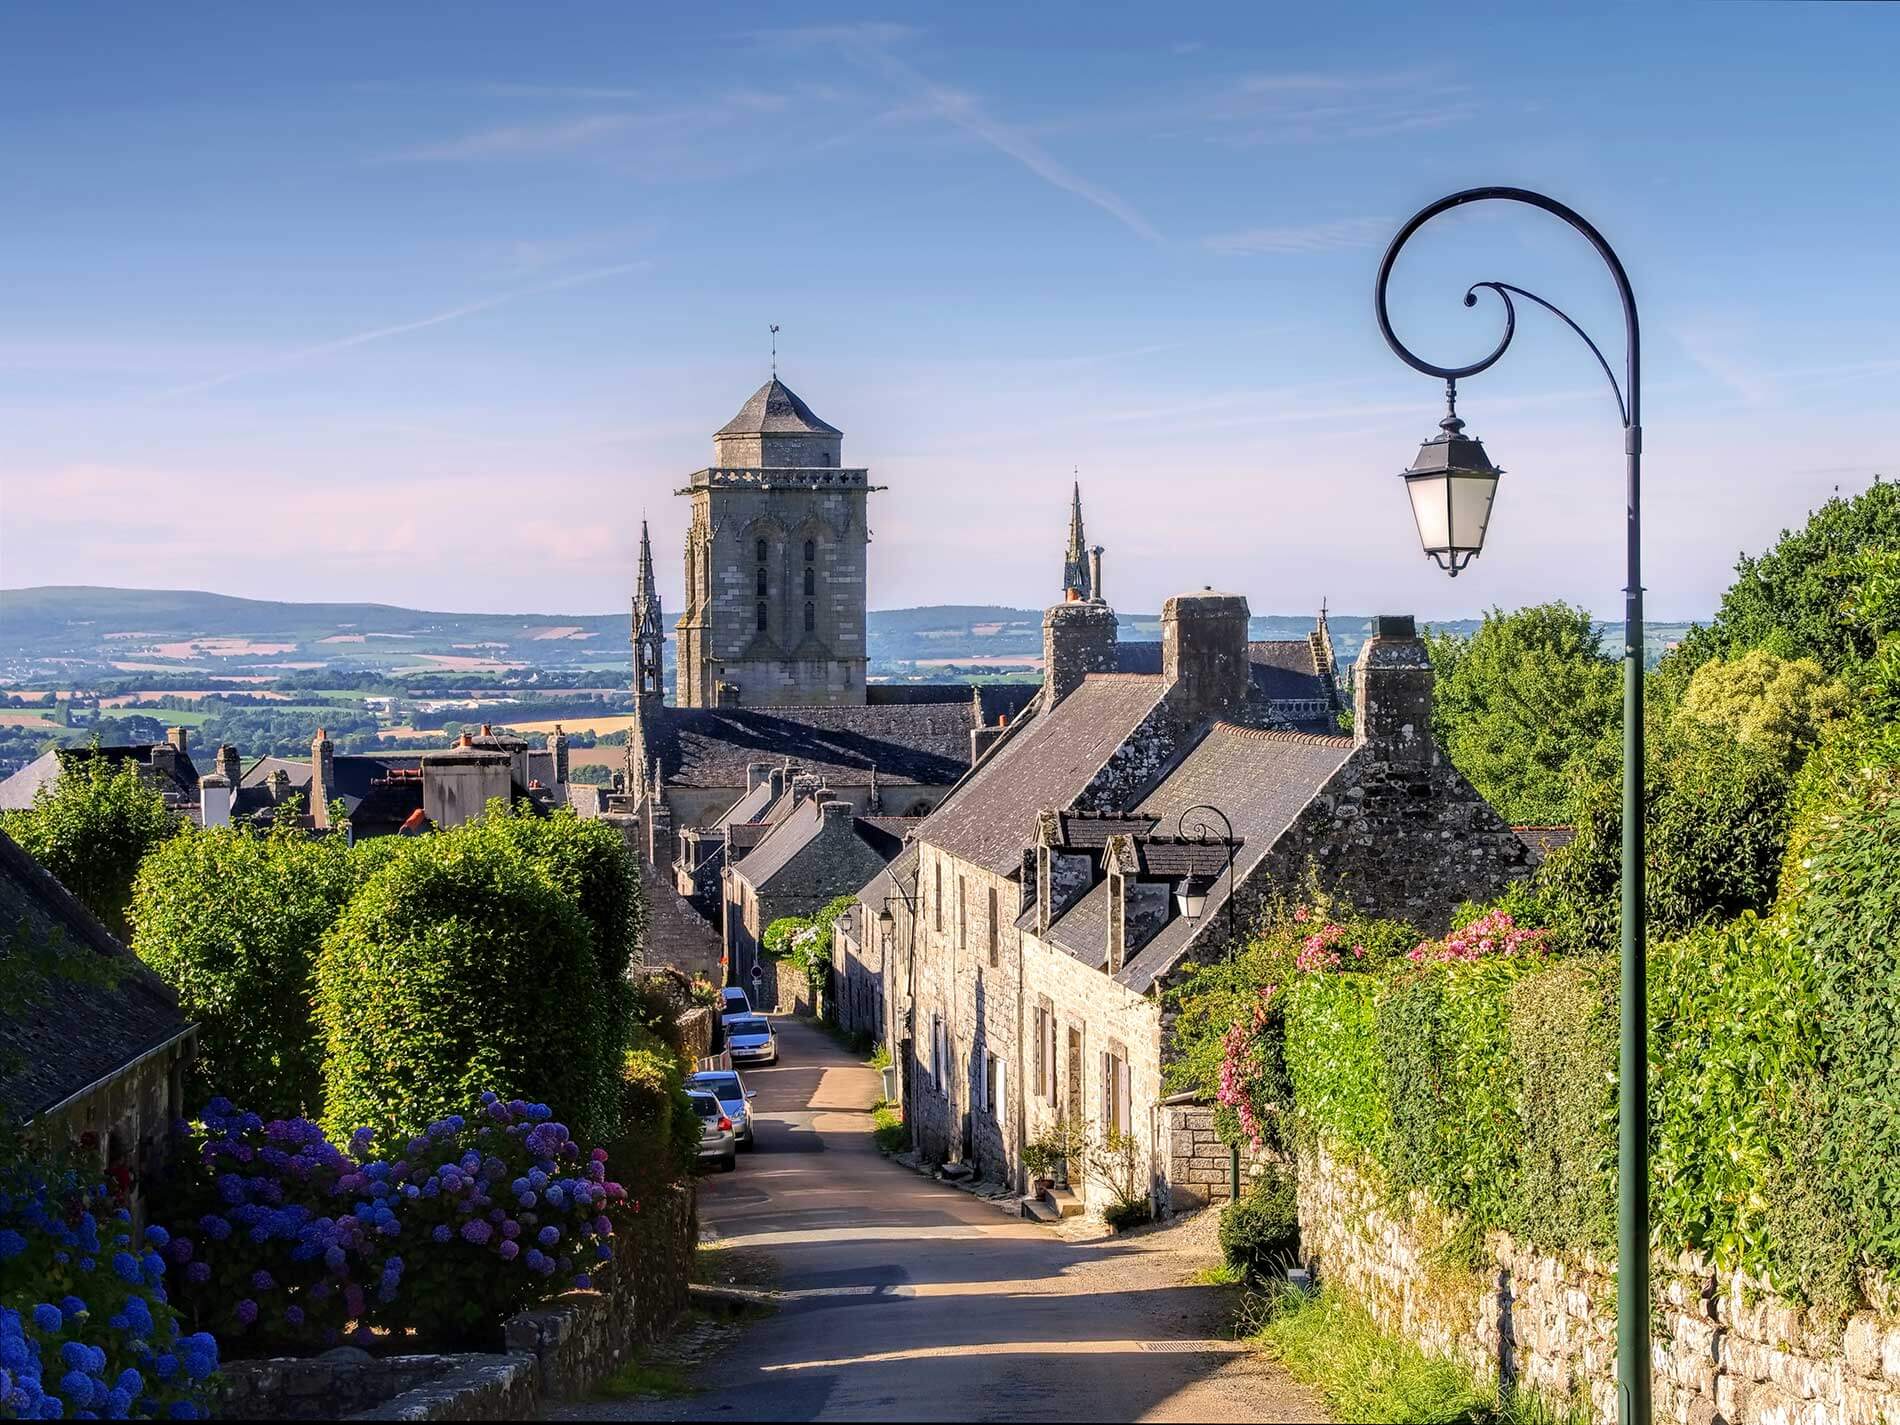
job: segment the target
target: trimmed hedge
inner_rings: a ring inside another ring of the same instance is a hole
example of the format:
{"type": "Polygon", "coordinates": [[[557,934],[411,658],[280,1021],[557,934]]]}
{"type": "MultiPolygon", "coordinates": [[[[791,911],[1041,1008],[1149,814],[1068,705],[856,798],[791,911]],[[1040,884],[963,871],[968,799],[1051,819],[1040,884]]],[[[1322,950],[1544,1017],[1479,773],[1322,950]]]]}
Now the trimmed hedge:
{"type": "Polygon", "coordinates": [[[1615,1243],[1616,1074],[1618,1033],[1615,965],[1608,961],[1556,961],[1508,986],[1506,1010],[1519,1133],[1515,1206],[1504,1217],[1514,1236],[1561,1251],[1608,1251],[1615,1243]]]}
{"type": "Polygon", "coordinates": [[[1298,1259],[1299,1227],[1294,1175],[1277,1165],[1268,1164],[1260,1177],[1238,1199],[1227,1204],[1220,1213],[1218,1238],[1225,1260],[1256,1280],[1279,1274],[1298,1259]]]}
{"type": "Polygon", "coordinates": [[[345,1137],[360,1126],[411,1135],[471,1102],[485,1089],[547,1105],[585,1141],[606,1142],[617,1129],[617,1098],[603,1104],[602,1088],[620,1074],[621,1046],[603,1032],[602,996],[590,927],[574,901],[504,838],[464,829],[414,841],[370,878],[326,936],[316,971],[316,1015],[326,1037],[325,1120],[334,1136],[345,1137]]]}

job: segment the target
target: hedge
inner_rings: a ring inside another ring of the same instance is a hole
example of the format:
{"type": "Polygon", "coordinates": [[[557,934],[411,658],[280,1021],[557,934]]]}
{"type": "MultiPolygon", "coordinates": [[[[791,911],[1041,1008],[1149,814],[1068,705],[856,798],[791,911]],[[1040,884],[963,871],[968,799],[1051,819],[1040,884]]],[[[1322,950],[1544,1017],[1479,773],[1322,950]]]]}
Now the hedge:
{"type": "Polygon", "coordinates": [[[413,841],[369,879],[325,938],[316,971],[316,1015],[326,1037],[325,1122],[334,1136],[346,1136],[360,1126],[412,1134],[462,1108],[485,1090],[546,1104],[585,1141],[606,1142],[617,1128],[617,1095],[602,1094],[619,1077],[622,1045],[603,1032],[603,999],[588,921],[548,875],[500,837],[460,831],[413,841]]]}

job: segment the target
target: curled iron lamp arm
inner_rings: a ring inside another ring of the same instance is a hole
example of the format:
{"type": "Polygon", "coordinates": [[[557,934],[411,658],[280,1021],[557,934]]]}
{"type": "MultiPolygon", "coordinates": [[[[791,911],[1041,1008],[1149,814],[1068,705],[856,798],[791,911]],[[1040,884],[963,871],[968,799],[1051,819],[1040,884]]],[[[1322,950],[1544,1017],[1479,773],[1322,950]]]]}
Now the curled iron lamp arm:
{"type": "Polygon", "coordinates": [[[1394,353],[1411,368],[1451,383],[1487,370],[1503,356],[1517,331],[1513,295],[1535,302],[1563,321],[1590,349],[1615,393],[1623,426],[1626,467],[1625,701],[1621,884],[1620,1014],[1618,1092],[1618,1303],[1617,1310],[1618,1412],[1622,1425],[1647,1425],[1651,1417],[1651,1357],[1649,1287],[1646,917],[1643,805],[1643,592],[1641,582],[1641,402],[1639,321],[1633,290],[1621,260],[1596,228],[1568,206],[1541,194],[1510,186],[1461,190],[1424,207],[1400,228],[1381,260],[1374,294],[1379,329],[1394,353]],[[1496,281],[1475,282],[1465,293],[1465,306],[1475,306],[1478,289],[1492,290],[1505,305],[1505,329],[1492,352],[1465,366],[1445,367],[1424,360],[1404,345],[1391,325],[1386,292],[1396,259],[1409,238],[1433,218],[1465,205],[1491,199],[1524,204],[1562,219],[1592,245],[1612,275],[1622,304],[1626,338],[1625,377],[1620,387],[1608,361],[1583,329],[1557,306],[1522,288],[1496,281]]]}
{"type": "Polygon", "coordinates": [[[1214,828],[1209,818],[1217,818],[1222,830],[1226,853],[1229,888],[1227,899],[1227,914],[1229,930],[1229,957],[1236,952],[1235,878],[1235,846],[1232,824],[1228,817],[1212,804],[1198,804],[1184,809],[1177,819],[1176,836],[1185,839],[1187,835],[1188,817],[1194,817],[1193,833],[1197,840],[1207,841],[1214,828]]]}

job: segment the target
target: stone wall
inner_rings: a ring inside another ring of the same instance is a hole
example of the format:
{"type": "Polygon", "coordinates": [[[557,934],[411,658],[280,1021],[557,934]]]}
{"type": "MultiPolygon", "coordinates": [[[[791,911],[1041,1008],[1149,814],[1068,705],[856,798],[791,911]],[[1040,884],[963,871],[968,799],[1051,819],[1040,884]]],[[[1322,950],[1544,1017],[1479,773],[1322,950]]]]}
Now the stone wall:
{"type": "MultiPolygon", "coordinates": [[[[1556,1402],[1575,1401],[1598,1423],[1616,1421],[1614,1264],[1592,1259],[1570,1262],[1528,1251],[1500,1232],[1489,1235],[1484,1266],[1474,1273],[1444,1266],[1437,1250],[1449,1233],[1449,1222],[1427,1209],[1405,1221],[1391,1209],[1389,1196],[1373,1177],[1321,1149],[1301,1158],[1298,1190],[1303,1254],[1320,1276],[1362,1304],[1383,1329],[1556,1402]]],[[[1666,1265],[1652,1314],[1661,1331],[1652,1340],[1654,1418],[1692,1425],[1867,1425],[1900,1419],[1900,1319],[1864,1311],[1833,1327],[1738,1274],[1714,1271],[1693,1255],[1666,1265]]]]}
{"type": "Polygon", "coordinates": [[[707,1005],[695,1005],[679,1015],[676,1020],[677,1043],[681,1054],[694,1061],[710,1056],[713,1036],[714,1010],[707,1005]]]}
{"type": "MultiPolygon", "coordinates": [[[[1164,1104],[1161,1109],[1162,1139],[1167,1165],[1166,1197],[1161,1206],[1165,1213],[1181,1213],[1212,1205],[1223,1205],[1231,1200],[1232,1161],[1229,1147],[1215,1129],[1215,1105],[1206,1103],[1164,1104]]],[[[1263,1172],[1272,1157],[1244,1144],[1241,1155],[1242,1190],[1263,1172]]]]}

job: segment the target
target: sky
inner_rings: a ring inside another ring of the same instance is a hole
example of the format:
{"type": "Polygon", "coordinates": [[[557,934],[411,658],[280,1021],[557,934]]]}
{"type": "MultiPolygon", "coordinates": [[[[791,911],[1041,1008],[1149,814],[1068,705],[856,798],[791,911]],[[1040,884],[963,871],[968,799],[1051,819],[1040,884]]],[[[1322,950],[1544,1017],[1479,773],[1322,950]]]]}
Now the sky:
{"type": "MultiPolygon", "coordinates": [[[[948,602],[1039,606],[1057,598],[1073,471],[1113,604],[1135,612],[1202,585],[1244,592],[1257,612],[1408,611],[1441,619],[1554,598],[1621,615],[1623,440],[1613,398],[1585,346],[1528,305],[1509,353],[1460,389],[1460,412],[1505,471],[1484,555],[1454,582],[1421,556],[1398,474],[1442,415],[1442,386],[1400,364],[1378,334],[1371,295],[1381,251],[1405,217],[1446,192],[1494,183],[1539,189],[1577,208],[1609,238],[1632,276],[1643,325],[1646,588],[1653,618],[1707,617],[1739,551],[1760,549],[1831,494],[1900,475],[1900,370],[1898,6],[1798,4],[893,7],[565,5],[350,6],[8,6],[0,29],[0,586],[87,582],[484,611],[595,612],[626,607],[641,518],[651,520],[665,603],[678,610],[687,474],[712,460],[711,435],[767,377],[776,322],[781,376],[845,437],[845,461],[872,471],[872,608],[948,602]]],[[[1584,241],[1547,214],[1497,202],[1434,221],[1408,246],[1392,281],[1393,320],[1414,350],[1446,365],[1487,352],[1502,328],[1496,304],[1461,305],[1469,282],[1508,280],[1558,303],[1621,365],[1622,321],[1609,275],[1584,241]]]]}

